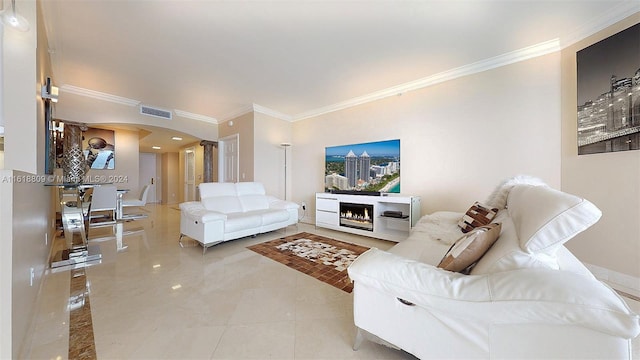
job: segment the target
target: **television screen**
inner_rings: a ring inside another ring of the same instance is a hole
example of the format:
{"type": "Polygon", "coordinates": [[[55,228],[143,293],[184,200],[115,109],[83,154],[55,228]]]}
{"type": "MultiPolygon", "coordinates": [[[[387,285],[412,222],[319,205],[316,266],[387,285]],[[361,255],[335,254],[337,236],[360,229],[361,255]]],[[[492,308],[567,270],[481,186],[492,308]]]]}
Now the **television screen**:
{"type": "Polygon", "coordinates": [[[344,191],[370,191],[386,193],[400,193],[400,139],[348,145],[325,147],[325,191],[329,192],[337,190],[344,191]]]}

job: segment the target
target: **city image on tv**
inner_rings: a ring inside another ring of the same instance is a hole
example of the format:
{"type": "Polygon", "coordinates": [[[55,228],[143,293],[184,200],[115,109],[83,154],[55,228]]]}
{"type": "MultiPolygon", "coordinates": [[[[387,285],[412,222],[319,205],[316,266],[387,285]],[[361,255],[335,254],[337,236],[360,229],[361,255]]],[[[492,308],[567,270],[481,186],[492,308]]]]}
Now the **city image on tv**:
{"type": "Polygon", "coordinates": [[[325,191],[329,192],[337,190],[344,191],[372,191],[384,193],[400,193],[400,139],[338,146],[325,147],[325,191]]]}

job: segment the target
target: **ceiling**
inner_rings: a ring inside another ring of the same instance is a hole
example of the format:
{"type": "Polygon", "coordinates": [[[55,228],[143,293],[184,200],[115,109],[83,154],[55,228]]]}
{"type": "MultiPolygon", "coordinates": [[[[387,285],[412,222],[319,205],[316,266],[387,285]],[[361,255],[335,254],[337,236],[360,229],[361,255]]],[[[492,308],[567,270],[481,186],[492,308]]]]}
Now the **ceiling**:
{"type": "Polygon", "coordinates": [[[41,2],[52,62],[54,82],[64,90],[65,86],[114,95],[165,109],[184,111],[218,123],[256,105],[294,121],[305,114],[400,85],[559,38],[561,46],[574,42],[640,9],[638,0],[610,1],[333,1],[198,1],[165,0],[129,1],[99,0],[93,1],[49,0],[41,2]]]}
{"type": "Polygon", "coordinates": [[[96,126],[92,125],[94,127],[111,130],[118,130],[137,131],[139,135],[139,152],[153,153],[178,152],[183,147],[200,141],[200,139],[184,133],[169,129],[147,125],[135,124],[104,124],[96,126]],[[158,147],[158,149],[153,147],[158,147]]]}

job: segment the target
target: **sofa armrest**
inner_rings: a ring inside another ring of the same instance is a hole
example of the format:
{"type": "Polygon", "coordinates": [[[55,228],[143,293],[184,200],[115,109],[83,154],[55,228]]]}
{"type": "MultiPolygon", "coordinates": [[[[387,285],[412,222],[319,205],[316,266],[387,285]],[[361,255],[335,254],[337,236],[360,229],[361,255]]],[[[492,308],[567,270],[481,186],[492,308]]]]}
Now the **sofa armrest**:
{"type": "Polygon", "coordinates": [[[298,209],[299,205],[296,203],[279,199],[275,197],[267,195],[267,199],[269,204],[269,208],[274,209],[282,209],[286,210],[293,209],[298,209]]]}
{"type": "Polygon", "coordinates": [[[193,201],[189,202],[180,203],[179,206],[183,215],[193,220],[200,221],[204,223],[215,221],[224,221],[227,219],[227,215],[216,211],[208,210],[203,206],[201,202],[193,201]]]}
{"type": "Polygon", "coordinates": [[[596,280],[569,272],[547,269],[526,269],[479,275],[465,275],[440,269],[428,264],[412,261],[387,252],[372,248],[356,259],[348,269],[349,275],[356,284],[375,288],[379,291],[430,311],[453,314],[463,322],[478,321],[487,324],[537,323],[566,324],[585,327],[609,334],[630,339],[640,334],[640,317],[632,312],[624,301],[609,287],[596,280]]]}

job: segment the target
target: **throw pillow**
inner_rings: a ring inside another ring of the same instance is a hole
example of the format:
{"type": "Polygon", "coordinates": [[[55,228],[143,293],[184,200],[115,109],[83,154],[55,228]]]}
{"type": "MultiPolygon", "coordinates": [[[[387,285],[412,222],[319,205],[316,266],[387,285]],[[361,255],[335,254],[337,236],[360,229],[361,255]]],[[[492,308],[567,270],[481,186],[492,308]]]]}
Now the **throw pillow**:
{"type": "Polygon", "coordinates": [[[461,272],[477,262],[483,256],[499,237],[501,229],[501,224],[497,223],[487,225],[478,227],[463,236],[454,243],[440,262],[437,267],[456,272],[461,272]]]}
{"type": "Polygon", "coordinates": [[[476,201],[471,207],[459,221],[458,225],[461,229],[464,234],[470,231],[479,226],[483,226],[489,224],[497,214],[498,210],[497,208],[491,208],[476,201]]]}

